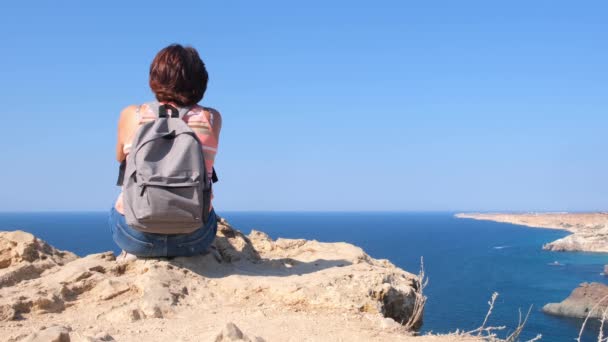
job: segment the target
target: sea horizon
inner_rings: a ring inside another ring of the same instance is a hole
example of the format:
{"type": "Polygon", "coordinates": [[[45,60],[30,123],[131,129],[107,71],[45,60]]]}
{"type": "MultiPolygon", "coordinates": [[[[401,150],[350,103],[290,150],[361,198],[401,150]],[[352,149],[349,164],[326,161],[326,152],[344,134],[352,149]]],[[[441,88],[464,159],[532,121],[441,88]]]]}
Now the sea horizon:
{"type": "MultiPolygon", "coordinates": [[[[446,214],[473,213],[481,213],[488,214],[493,213],[502,214],[531,213],[542,213],[546,214],[559,213],[603,213],[608,211],[604,209],[588,210],[224,210],[216,209],[216,212],[220,213],[248,212],[246,213],[442,213],[446,214]]],[[[21,214],[34,213],[94,213],[109,212],[110,208],[106,210],[13,210],[0,210],[0,214],[20,213],[21,214]]]]}

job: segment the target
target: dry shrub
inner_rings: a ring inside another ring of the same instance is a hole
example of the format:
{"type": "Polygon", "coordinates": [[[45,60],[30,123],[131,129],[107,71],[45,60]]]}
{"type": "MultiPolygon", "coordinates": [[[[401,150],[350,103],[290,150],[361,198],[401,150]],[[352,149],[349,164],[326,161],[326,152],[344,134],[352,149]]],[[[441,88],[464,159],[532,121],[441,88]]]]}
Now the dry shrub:
{"type": "Polygon", "coordinates": [[[407,322],[402,322],[403,326],[408,330],[414,330],[418,326],[419,328],[419,322],[422,318],[425,304],[426,304],[427,298],[424,294],[424,289],[428,284],[428,279],[425,274],[423,257],[421,257],[420,264],[420,270],[417,278],[419,285],[415,290],[415,299],[414,308],[412,314],[407,322]]]}
{"type": "MultiPolygon", "coordinates": [[[[478,337],[484,341],[493,342],[512,342],[519,341],[519,337],[524,328],[524,327],[531,312],[532,307],[530,307],[525,317],[522,318],[521,310],[519,314],[519,322],[515,330],[504,339],[499,338],[496,332],[504,330],[506,326],[486,326],[486,325],[493,310],[498,293],[494,292],[491,297],[490,301],[488,301],[489,309],[480,327],[469,331],[460,331],[458,330],[444,336],[449,336],[462,338],[471,337],[478,337]]],[[[538,334],[537,336],[527,341],[528,342],[533,342],[541,339],[542,335],[538,334]]]]}
{"type": "MultiPolygon", "coordinates": [[[[608,295],[600,299],[588,313],[584,320],[580,330],[579,335],[576,342],[580,342],[585,328],[588,321],[591,315],[598,307],[604,300],[608,299],[608,295]]],[[[608,337],[603,337],[604,323],[608,317],[607,315],[608,307],[602,311],[603,313],[600,319],[600,325],[598,335],[598,342],[604,342],[608,341],[608,337]]]]}

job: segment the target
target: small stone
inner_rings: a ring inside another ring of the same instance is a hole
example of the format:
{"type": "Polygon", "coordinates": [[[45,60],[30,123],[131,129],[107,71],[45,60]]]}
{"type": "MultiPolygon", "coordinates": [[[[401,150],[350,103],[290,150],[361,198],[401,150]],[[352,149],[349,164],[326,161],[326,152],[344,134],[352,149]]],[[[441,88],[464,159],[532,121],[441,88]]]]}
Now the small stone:
{"type": "Polygon", "coordinates": [[[65,307],[64,302],[59,296],[55,295],[49,296],[42,296],[38,298],[33,301],[33,308],[35,312],[42,313],[55,313],[63,311],[65,307]]]}
{"type": "Polygon", "coordinates": [[[109,334],[105,332],[101,332],[97,334],[93,337],[99,341],[115,341],[115,339],[109,334]]]}
{"type": "Polygon", "coordinates": [[[92,292],[101,300],[108,300],[113,298],[130,290],[129,285],[121,281],[117,281],[109,279],[105,279],[98,284],[92,292]]]}
{"type": "Polygon", "coordinates": [[[155,304],[147,302],[144,302],[141,307],[141,311],[145,317],[150,318],[163,318],[163,315],[161,310],[159,306],[155,304]]]}
{"type": "Polygon", "coordinates": [[[69,333],[71,329],[69,327],[61,326],[52,326],[50,327],[33,333],[29,335],[22,340],[24,342],[70,342],[70,338],[69,333]]]}
{"type": "Polygon", "coordinates": [[[11,305],[6,304],[0,306],[0,322],[14,320],[16,317],[16,313],[14,309],[11,305]]]}
{"type": "Polygon", "coordinates": [[[244,336],[242,332],[234,323],[230,322],[226,324],[226,325],[219,335],[216,337],[215,342],[232,341],[244,340],[244,336]]]}

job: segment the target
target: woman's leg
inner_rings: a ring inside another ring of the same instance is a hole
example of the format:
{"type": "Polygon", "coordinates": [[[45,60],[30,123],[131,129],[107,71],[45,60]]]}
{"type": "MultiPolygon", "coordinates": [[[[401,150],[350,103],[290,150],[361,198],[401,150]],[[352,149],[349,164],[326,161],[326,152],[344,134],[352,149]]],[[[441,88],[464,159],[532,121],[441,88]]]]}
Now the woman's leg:
{"type": "Polygon", "coordinates": [[[182,234],[169,236],[167,243],[168,252],[168,256],[191,256],[204,253],[210,247],[214,240],[217,232],[217,217],[213,209],[209,215],[209,219],[206,225],[189,234],[182,234]]]}
{"type": "Polygon", "coordinates": [[[166,237],[160,235],[141,232],[132,228],[127,224],[124,216],[117,212],[113,206],[110,213],[109,222],[110,228],[112,232],[112,236],[114,241],[120,248],[129,253],[141,257],[149,257],[166,256],[166,237]]]}

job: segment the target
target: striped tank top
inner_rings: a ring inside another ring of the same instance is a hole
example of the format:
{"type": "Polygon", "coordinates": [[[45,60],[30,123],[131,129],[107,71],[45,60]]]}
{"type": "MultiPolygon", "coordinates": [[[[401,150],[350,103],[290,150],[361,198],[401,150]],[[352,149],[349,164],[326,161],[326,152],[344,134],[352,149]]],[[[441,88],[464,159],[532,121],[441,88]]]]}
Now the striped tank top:
{"type": "MultiPolygon", "coordinates": [[[[217,135],[215,131],[216,127],[214,124],[214,111],[195,104],[182,118],[196,134],[198,138],[201,142],[204,156],[206,170],[210,180],[212,176],[214,163],[218,148],[218,142],[217,135]]],[[[152,121],[156,120],[156,114],[151,110],[147,104],[143,104],[136,109],[136,119],[139,126],[152,121]]],[[[122,193],[121,192],[114,206],[118,212],[124,215],[122,193]]],[[[128,143],[123,145],[123,153],[128,154],[132,144],[128,143]]],[[[213,200],[213,192],[211,197],[213,200]]]]}

